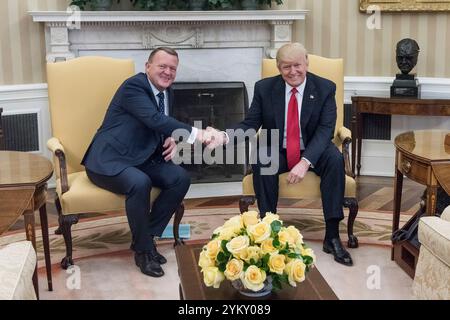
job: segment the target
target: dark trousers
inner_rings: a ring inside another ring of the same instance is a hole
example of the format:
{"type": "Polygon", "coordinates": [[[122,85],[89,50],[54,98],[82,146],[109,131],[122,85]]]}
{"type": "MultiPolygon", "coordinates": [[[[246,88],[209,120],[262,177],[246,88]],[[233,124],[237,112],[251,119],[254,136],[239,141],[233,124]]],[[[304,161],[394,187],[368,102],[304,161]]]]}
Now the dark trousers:
{"type": "Polygon", "coordinates": [[[160,236],[169,222],[174,212],[183,200],[190,186],[190,176],[183,168],[170,161],[166,162],[160,157],[155,160],[152,158],[137,167],[130,167],[115,176],[110,176],[100,175],[90,171],[86,170],[89,179],[96,185],[117,194],[122,194],[126,196],[126,212],[133,239],[132,248],[137,252],[148,252],[152,241],[153,236],[160,236]],[[153,186],[160,188],[161,192],[150,209],[150,193],[153,186]]]}
{"type": "MultiPolygon", "coordinates": [[[[321,192],[323,210],[325,221],[332,219],[342,220],[344,218],[343,211],[343,203],[345,187],[345,176],[343,155],[334,144],[330,144],[325,150],[315,167],[309,169],[321,178],[320,188],[321,192]]],[[[267,212],[277,213],[279,174],[289,171],[287,167],[286,152],[284,148],[282,151],[278,152],[279,169],[277,174],[269,175],[261,175],[261,168],[270,166],[270,164],[262,164],[258,157],[257,164],[252,165],[253,173],[253,184],[257,199],[259,212],[264,215],[267,212]]],[[[268,156],[271,149],[265,149],[260,152],[265,152],[268,156]]]]}

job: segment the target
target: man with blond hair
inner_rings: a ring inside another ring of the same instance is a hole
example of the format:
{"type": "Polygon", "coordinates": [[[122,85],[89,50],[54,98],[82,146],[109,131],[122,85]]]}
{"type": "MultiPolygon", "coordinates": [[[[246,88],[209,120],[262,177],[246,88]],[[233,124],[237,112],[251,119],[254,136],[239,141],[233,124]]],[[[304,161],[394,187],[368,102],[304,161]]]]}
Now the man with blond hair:
{"type": "Polygon", "coordinates": [[[269,141],[264,147],[260,140],[257,164],[252,164],[253,172],[253,183],[260,212],[263,216],[266,212],[277,212],[279,174],[289,172],[287,179],[292,184],[300,183],[309,170],[320,176],[323,210],[326,223],[326,233],[323,245],[323,250],[334,255],[336,261],[348,266],[353,264],[351,257],[342,244],[339,235],[339,222],[344,218],[343,209],[345,182],[344,160],[342,154],[332,142],[337,115],[335,96],[336,85],[330,81],[308,72],[308,55],[305,47],[297,42],[282,46],[278,51],[276,59],[280,75],[258,81],[255,85],[253,101],[245,119],[233,129],[253,130],[264,129],[269,131],[268,136],[273,137],[270,132],[276,130],[279,134],[279,141],[269,141]],[[262,169],[272,165],[259,160],[259,155],[269,156],[272,161],[278,161],[278,171],[274,174],[266,174],[262,169]],[[274,150],[278,154],[269,154],[274,150]],[[280,147],[274,149],[275,144],[280,147]],[[267,149],[262,152],[261,148],[267,149]]]}

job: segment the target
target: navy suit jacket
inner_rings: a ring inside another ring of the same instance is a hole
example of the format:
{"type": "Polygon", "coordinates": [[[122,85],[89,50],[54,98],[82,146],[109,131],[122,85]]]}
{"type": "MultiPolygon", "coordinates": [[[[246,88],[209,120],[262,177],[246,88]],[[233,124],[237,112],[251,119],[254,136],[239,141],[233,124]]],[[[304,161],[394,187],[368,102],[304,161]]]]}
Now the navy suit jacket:
{"type": "MultiPolygon", "coordinates": [[[[154,153],[161,141],[161,134],[165,137],[171,136],[173,131],[177,129],[186,129],[186,136],[182,138],[187,139],[191,131],[192,127],[173,118],[159,113],[157,109],[157,103],[145,73],[139,73],[125,81],[116,92],[109,106],[102,124],[95,135],[81,162],[86,168],[95,173],[110,176],[116,175],[128,167],[135,166],[142,164],[154,153]]],[[[169,111],[173,104],[173,91],[169,87],[169,111]]]]}
{"type": "MultiPolygon", "coordinates": [[[[300,119],[301,133],[305,148],[301,156],[307,158],[314,167],[324,151],[333,140],[337,114],[335,95],[336,87],[334,82],[308,72],[306,85],[303,96],[300,119]]],[[[251,128],[257,131],[260,127],[268,130],[279,129],[279,145],[281,151],[283,138],[285,115],[285,93],[286,87],[285,82],[280,75],[258,81],[255,85],[253,101],[245,119],[237,125],[234,129],[243,129],[244,131],[251,128]]]]}

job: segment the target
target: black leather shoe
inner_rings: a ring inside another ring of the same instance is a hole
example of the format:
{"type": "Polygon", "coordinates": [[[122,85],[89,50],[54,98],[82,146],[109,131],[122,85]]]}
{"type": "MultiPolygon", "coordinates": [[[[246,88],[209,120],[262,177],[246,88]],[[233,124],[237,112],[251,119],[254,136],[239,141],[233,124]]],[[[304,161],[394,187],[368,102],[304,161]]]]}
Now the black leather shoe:
{"type": "Polygon", "coordinates": [[[163,264],[167,263],[167,259],[157,251],[156,243],[153,239],[153,246],[154,247],[150,248],[150,253],[153,259],[154,260],[160,264],[162,265],[163,264]]]}
{"type": "Polygon", "coordinates": [[[353,264],[352,258],[345,248],[343,247],[340,239],[338,238],[333,238],[331,239],[325,239],[323,245],[323,251],[327,253],[332,253],[334,256],[334,260],[344,265],[348,266],[352,266],[353,264]]]}
{"type": "Polygon", "coordinates": [[[159,263],[152,258],[152,256],[148,253],[135,253],[135,261],[136,265],[140,268],[141,272],[149,276],[156,277],[160,277],[164,275],[164,272],[159,263]]]}

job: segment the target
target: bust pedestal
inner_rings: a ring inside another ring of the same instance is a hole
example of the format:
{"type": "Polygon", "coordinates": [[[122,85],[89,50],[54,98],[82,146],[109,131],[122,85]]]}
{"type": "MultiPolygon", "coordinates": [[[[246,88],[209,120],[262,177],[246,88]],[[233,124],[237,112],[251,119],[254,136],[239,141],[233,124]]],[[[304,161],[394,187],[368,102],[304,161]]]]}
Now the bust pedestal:
{"type": "Polygon", "coordinates": [[[417,79],[415,78],[415,74],[397,74],[392,86],[391,85],[390,93],[391,97],[408,97],[419,98],[420,94],[420,89],[419,91],[420,86],[417,79]]]}

